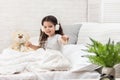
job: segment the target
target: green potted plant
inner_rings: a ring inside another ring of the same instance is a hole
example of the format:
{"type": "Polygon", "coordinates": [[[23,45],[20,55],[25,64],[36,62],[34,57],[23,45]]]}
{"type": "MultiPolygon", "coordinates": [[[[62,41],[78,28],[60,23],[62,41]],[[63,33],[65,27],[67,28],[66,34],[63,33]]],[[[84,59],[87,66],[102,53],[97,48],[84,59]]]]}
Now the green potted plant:
{"type": "Polygon", "coordinates": [[[87,49],[86,51],[91,53],[94,55],[88,55],[89,60],[94,64],[98,65],[102,67],[103,67],[102,70],[101,74],[103,75],[101,76],[100,80],[104,80],[106,77],[107,79],[108,80],[109,77],[109,80],[114,80],[115,78],[115,71],[114,67],[115,65],[120,63],[120,43],[113,43],[115,42],[110,40],[110,38],[106,44],[104,44],[91,38],[90,39],[92,43],[87,45],[87,49]]]}

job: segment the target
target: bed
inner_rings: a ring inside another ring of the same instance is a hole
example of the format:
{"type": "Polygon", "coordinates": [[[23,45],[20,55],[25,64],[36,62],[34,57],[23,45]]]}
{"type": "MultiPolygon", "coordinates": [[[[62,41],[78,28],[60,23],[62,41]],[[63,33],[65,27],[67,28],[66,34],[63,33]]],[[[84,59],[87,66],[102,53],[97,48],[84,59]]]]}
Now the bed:
{"type": "MultiPolygon", "coordinates": [[[[36,58],[32,56],[36,55],[34,53],[34,55],[27,53],[22,54],[22,53],[19,55],[15,55],[20,53],[18,53],[13,51],[10,51],[10,49],[5,49],[3,53],[4,53],[6,58],[6,54],[9,55],[7,56],[13,55],[14,55],[15,58],[11,57],[8,63],[7,61],[6,64],[4,64],[9,66],[1,67],[0,68],[0,80],[58,80],[65,79],[63,80],[76,79],[80,79],[95,78],[99,78],[99,73],[97,73],[97,72],[93,70],[99,66],[93,65],[91,65],[91,64],[87,58],[82,56],[88,54],[85,52],[80,50],[80,49],[84,49],[86,48],[82,45],[78,45],[68,44],[70,45],[65,45],[63,51],[63,55],[66,56],[67,60],[68,58],[72,64],[70,69],[67,70],[67,67],[66,69],[64,68],[66,70],[61,69],[63,70],[54,70],[55,71],[47,70],[38,70],[37,67],[35,67],[33,66],[34,64],[31,66],[29,63],[34,61],[33,60],[36,58]],[[7,53],[11,53],[9,54],[11,55],[7,54],[7,53]],[[6,68],[5,69],[5,70],[2,69],[6,68]],[[30,62],[28,63],[25,62],[30,62]],[[75,52],[73,51],[75,50],[75,52]],[[12,68],[11,66],[12,64],[12,68]],[[74,47],[74,50],[73,49],[74,47]],[[14,63],[16,64],[13,64],[14,63]]],[[[2,57],[0,60],[4,59],[3,55],[2,57]]],[[[65,64],[65,60],[63,60],[64,62],[65,64]]],[[[3,63],[0,62],[2,65],[3,63]]],[[[7,60],[7,58],[5,59],[7,60]]],[[[56,68],[58,69],[58,67],[56,68]]]]}
{"type": "MultiPolygon", "coordinates": [[[[120,35],[120,30],[119,26],[120,24],[113,24],[109,23],[105,24],[95,23],[79,23],[81,24],[67,25],[62,25],[63,27],[64,33],[71,37],[70,38],[69,44],[65,45],[62,50],[62,55],[71,62],[70,68],[69,69],[67,68],[64,70],[37,70],[37,68],[31,68],[29,64],[32,60],[28,58],[26,59],[26,57],[22,57],[22,61],[23,59],[25,63],[25,61],[30,60],[29,63],[27,63],[17,65],[15,66],[19,66],[15,68],[15,67],[9,69],[8,68],[7,66],[4,70],[4,68],[0,68],[0,74],[1,72],[0,79],[1,80],[62,80],[79,79],[89,79],[89,78],[93,79],[97,79],[101,76],[100,75],[99,73],[95,71],[99,66],[92,64],[90,62],[88,58],[84,57],[86,55],[90,53],[83,51],[83,49],[86,49],[86,44],[89,43],[90,43],[89,37],[91,37],[100,41],[104,43],[110,38],[113,40],[117,41],[116,42],[120,41],[120,38],[117,37],[120,35]],[[7,70],[7,68],[8,69],[8,73],[7,70]],[[6,70],[6,72],[3,71],[6,70]]],[[[18,52],[11,51],[8,47],[7,49],[4,49],[3,52],[4,54],[8,54],[10,50],[12,54],[17,53],[18,52]]],[[[35,38],[31,38],[31,40],[30,40],[33,44],[37,44],[38,37],[33,37],[35,38]]],[[[25,56],[24,55],[26,56],[29,55],[28,53],[21,56],[25,56]]],[[[16,59],[13,59],[13,61],[16,61],[16,59]]],[[[116,74],[118,78],[118,76],[119,74],[116,74]]],[[[119,68],[119,66],[116,67],[119,68]]],[[[0,58],[1,59],[4,57],[0,58]]],[[[33,59],[33,57],[31,58],[33,59]]],[[[20,61],[19,59],[18,61],[20,61]]],[[[119,71],[117,72],[119,73],[119,71]]]]}

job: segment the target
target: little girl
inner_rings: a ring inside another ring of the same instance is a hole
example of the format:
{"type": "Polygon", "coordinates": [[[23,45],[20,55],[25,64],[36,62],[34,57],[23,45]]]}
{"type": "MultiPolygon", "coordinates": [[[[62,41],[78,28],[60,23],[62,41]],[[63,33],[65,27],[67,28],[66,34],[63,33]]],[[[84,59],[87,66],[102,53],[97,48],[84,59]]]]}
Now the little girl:
{"type": "Polygon", "coordinates": [[[51,15],[44,17],[41,23],[42,25],[41,29],[40,30],[39,45],[37,46],[38,45],[34,45],[29,42],[26,43],[26,47],[27,46],[35,50],[38,50],[33,53],[41,53],[39,54],[34,54],[38,56],[35,58],[39,57],[39,60],[41,60],[30,65],[35,66],[30,70],[42,70],[40,69],[47,70],[69,70],[71,66],[71,65],[70,61],[63,55],[61,53],[62,45],[67,44],[68,40],[68,36],[66,35],[64,35],[62,28],[60,24],[57,20],[56,17],[55,17],[51,15]],[[47,50],[43,50],[42,48],[46,49],[47,50]],[[41,49],[39,49],[40,47],[41,49]]]}
{"type": "Polygon", "coordinates": [[[41,23],[42,25],[41,29],[40,30],[39,45],[37,46],[38,45],[34,45],[29,42],[26,43],[26,46],[31,48],[35,50],[39,48],[44,48],[47,49],[45,48],[50,49],[57,50],[61,50],[62,45],[67,44],[68,40],[69,39],[67,35],[64,35],[62,28],[60,24],[59,22],[58,24],[57,18],[54,16],[50,15],[48,16],[47,16],[43,18],[41,23]]]}

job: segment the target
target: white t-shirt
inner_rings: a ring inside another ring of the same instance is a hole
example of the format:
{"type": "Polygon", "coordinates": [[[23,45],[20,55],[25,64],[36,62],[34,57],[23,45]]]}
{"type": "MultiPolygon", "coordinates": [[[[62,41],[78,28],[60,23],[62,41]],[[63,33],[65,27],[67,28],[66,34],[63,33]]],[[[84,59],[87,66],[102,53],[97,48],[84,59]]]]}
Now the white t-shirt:
{"type": "Polygon", "coordinates": [[[57,34],[51,37],[48,37],[48,38],[45,44],[45,48],[49,49],[60,50],[62,49],[62,44],[59,39],[60,39],[61,35],[57,34]]]}

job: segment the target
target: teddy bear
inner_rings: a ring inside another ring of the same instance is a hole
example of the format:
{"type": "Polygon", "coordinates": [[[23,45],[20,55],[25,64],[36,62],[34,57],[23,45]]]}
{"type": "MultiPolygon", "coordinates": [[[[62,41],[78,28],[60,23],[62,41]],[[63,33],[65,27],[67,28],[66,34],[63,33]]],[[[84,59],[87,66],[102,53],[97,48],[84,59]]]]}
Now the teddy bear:
{"type": "Polygon", "coordinates": [[[12,39],[12,43],[11,48],[14,50],[22,52],[27,52],[33,50],[25,46],[25,44],[28,40],[29,42],[30,37],[28,33],[24,31],[17,31],[13,33],[12,39]]]}

